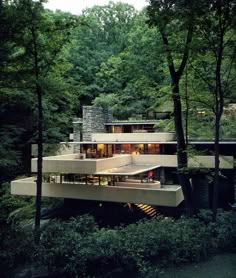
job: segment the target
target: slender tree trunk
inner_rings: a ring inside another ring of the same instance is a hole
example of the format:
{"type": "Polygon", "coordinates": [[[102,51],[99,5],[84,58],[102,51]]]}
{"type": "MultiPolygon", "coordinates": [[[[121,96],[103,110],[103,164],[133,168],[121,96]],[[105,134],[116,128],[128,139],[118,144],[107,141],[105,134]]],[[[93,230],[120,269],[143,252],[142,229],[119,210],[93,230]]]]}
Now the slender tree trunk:
{"type": "Polygon", "coordinates": [[[188,73],[187,66],[186,64],[185,80],[185,99],[186,105],[185,122],[185,135],[186,149],[188,146],[188,139],[189,141],[188,134],[188,128],[189,112],[189,104],[188,87],[188,73]]]}
{"type": "Polygon", "coordinates": [[[184,50],[182,59],[179,68],[176,72],[174,62],[169,44],[167,35],[165,31],[165,27],[162,26],[160,29],[161,36],[164,44],[166,48],[166,56],[168,64],[170,74],[172,82],[172,96],[174,107],[174,118],[175,126],[177,141],[177,164],[178,176],[180,184],[182,188],[187,210],[187,214],[191,215],[193,212],[192,193],[192,189],[187,172],[188,163],[187,150],[185,140],[182,118],[182,110],[180,94],[179,86],[179,82],[182,75],[186,66],[189,53],[189,46],[192,40],[193,30],[193,23],[190,23],[188,31],[184,50]]]}
{"type": "Polygon", "coordinates": [[[43,117],[42,98],[42,92],[40,86],[37,84],[36,88],[38,100],[38,151],[37,170],[37,180],[36,185],[37,183],[36,198],[36,205],[35,224],[35,228],[37,231],[40,227],[41,209],[42,184],[42,172],[43,152],[43,146],[42,129],[43,117]]]}
{"type": "Polygon", "coordinates": [[[175,127],[177,139],[177,152],[178,172],[178,176],[185,200],[186,204],[187,210],[188,215],[191,215],[193,211],[192,192],[192,188],[187,173],[188,161],[187,152],[184,134],[182,120],[182,112],[180,95],[179,90],[179,79],[177,78],[172,78],[172,96],[174,104],[174,117],[175,127]]]}
{"type": "Polygon", "coordinates": [[[216,114],[215,123],[215,137],[214,141],[215,157],[215,165],[214,174],[213,193],[212,208],[213,214],[213,218],[214,222],[216,220],[218,204],[218,196],[219,178],[220,163],[219,156],[220,156],[219,145],[220,133],[219,135],[220,127],[220,115],[216,114]]]}
{"type": "MultiPolygon", "coordinates": [[[[218,204],[218,195],[220,167],[220,152],[219,148],[220,134],[220,127],[221,117],[223,113],[224,103],[224,92],[222,88],[221,71],[222,61],[223,55],[224,35],[224,31],[220,28],[221,32],[220,31],[219,46],[218,50],[216,53],[217,61],[216,65],[215,78],[215,138],[214,142],[215,154],[215,167],[214,176],[213,199],[212,209],[213,213],[213,221],[216,221],[218,204]]],[[[219,14],[221,14],[221,7],[219,7],[219,14]]],[[[220,26],[221,27],[221,16],[219,19],[220,25],[219,23],[220,26]]]]}
{"type": "Polygon", "coordinates": [[[36,30],[32,26],[32,32],[34,56],[34,63],[35,85],[35,91],[37,95],[38,105],[38,150],[37,171],[36,192],[35,209],[36,207],[35,220],[35,242],[39,244],[40,238],[40,228],[41,208],[42,186],[42,174],[43,152],[43,135],[42,137],[43,129],[43,116],[42,95],[42,89],[40,83],[40,73],[39,64],[37,38],[36,30]]]}

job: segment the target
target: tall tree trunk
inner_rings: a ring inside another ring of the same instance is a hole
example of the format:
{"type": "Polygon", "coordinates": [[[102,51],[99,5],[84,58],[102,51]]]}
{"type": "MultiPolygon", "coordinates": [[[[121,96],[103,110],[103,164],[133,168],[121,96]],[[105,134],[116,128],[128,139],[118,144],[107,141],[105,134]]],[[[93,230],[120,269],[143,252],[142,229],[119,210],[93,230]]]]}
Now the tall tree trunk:
{"type": "MultiPolygon", "coordinates": [[[[216,56],[217,64],[216,62],[215,81],[215,138],[214,142],[215,154],[215,167],[214,176],[213,199],[212,209],[213,213],[213,220],[216,221],[218,204],[218,195],[220,167],[220,152],[219,148],[220,134],[220,127],[221,117],[223,113],[224,103],[224,92],[222,88],[221,71],[222,62],[224,45],[224,32],[221,25],[221,16],[220,16],[219,15],[220,29],[219,46],[217,51],[216,52],[216,56]]],[[[219,14],[221,15],[221,11],[221,7],[219,7],[219,14]]]]}
{"type": "Polygon", "coordinates": [[[187,173],[188,161],[187,152],[184,134],[182,120],[182,111],[180,95],[179,88],[179,79],[177,78],[172,78],[172,95],[174,106],[174,118],[175,126],[177,141],[177,156],[178,168],[177,166],[179,182],[182,188],[183,194],[185,199],[187,210],[188,215],[191,215],[193,211],[192,194],[192,188],[187,173]]]}
{"type": "Polygon", "coordinates": [[[219,179],[220,162],[219,158],[220,154],[219,148],[219,144],[220,134],[219,135],[220,127],[220,115],[217,113],[215,117],[215,136],[214,143],[215,161],[214,178],[213,189],[212,208],[213,214],[213,218],[214,222],[216,220],[218,204],[218,197],[219,179]]]}
{"type": "Polygon", "coordinates": [[[36,88],[38,100],[38,151],[37,170],[37,180],[36,185],[37,183],[36,198],[36,205],[35,224],[35,228],[37,231],[40,227],[41,209],[42,184],[42,172],[43,152],[43,146],[42,129],[43,117],[42,98],[42,91],[40,85],[37,84],[36,88]]]}
{"type": "Polygon", "coordinates": [[[188,129],[189,113],[189,104],[188,87],[188,71],[187,64],[186,64],[185,81],[185,102],[186,106],[185,121],[185,135],[186,149],[188,146],[188,140],[189,142],[188,133],[188,129]]]}
{"type": "Polygon", "coordinates": [[[32,32],[33,43],[34,63],[35,85],[35,91],[37,95],[38,105],[38,148],[37,171],[36,192],[35,209],[36,207],[35,220],[35,242],[39,244],[40,238],[40,228],[41,208],[42,185],[42,175],[43,153],[43,135],[42,137],[43,129],[43,117],[42,94],[42,89],[40,83],[40,72],[39,63],[37,37],[36,31],[33,25],[31,32],[32,32]]]}
{"type": "Polygon", "coordinates": [[[189,53],[189,46],[192,40],[193,30],[193,24],[191,23],[188,30],[185,46],[181,62],[179,67],[176,72],[174,62],[172,55],[167,35],[165,31],[165,27],[161,27],[160,31],[163,42],[166,48],[166,56],[168,64],[170,74],[172,82],[171,84],[172,90],[172,96],[174,107],[174,118],[175,126],[177,141],[177,164],[178,176],[180,184],[182,188],[187,210],[187,214],[191,215],[193,212],[192,193],[192,189],[187,172],[188,163],[187,150],[185,140],[182,118],[182,110],[180,93],[179,84],[180,78],[182,77],[184,70],[186,66],[189,53]]]}

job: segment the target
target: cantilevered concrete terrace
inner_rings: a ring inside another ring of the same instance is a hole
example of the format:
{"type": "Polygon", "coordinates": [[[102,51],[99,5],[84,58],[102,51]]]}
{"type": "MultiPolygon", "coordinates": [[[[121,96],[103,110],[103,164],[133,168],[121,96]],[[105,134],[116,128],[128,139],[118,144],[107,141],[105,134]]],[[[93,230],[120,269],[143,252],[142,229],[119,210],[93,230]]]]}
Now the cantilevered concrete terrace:
{"type": "MultiPolygon", "coordinates": [[[[145,159],[136,164],[133,162],[132,155],[118,155],[111,158],[99,159],[81,159],[81,155],[75,154],[71,155],[66,155],[50,157],[45,157],[43,161],[43,170],[44,174],[48,173],[53,175],[53,179],[44,180],[42,187],[42,196],[49,197],[71,198],[78,199],[104,201],[138,203],[142,203],[165,206],[176,206],[183,201],[183,194],[180,186],[176,185],[166,186],[164,185],[160,186],[160,181],[155,181],[153,177],[151,180],[147,179],[147,173],[160,167],[155,160],[151,161],[145,159]],[[76,175],[77,180],[72,181],[65,178],[69,175],[76,175]],[[107,183],[102,183],[100,179],[105,179],[107,183]],[[137,179],[137,175],[140,175],[140,179],[137,179]],[[146,172],[146,179],[143,178],[146,172]]],[[[27,179],[16,180],[11,183],[11,193],[18,195],[26,195],[35,196],[36,192],[36,187],[35,178],[25,178],[27,179]]],[[[37,172],[37,159],[32,159],[32,172],[37,172]]]]}
{"type": "Polygon", "coordinates": [[[90,136],[92,136],[92,142],[105,142],[103,143],[110,142],[127,142],[125,141],[132,142],[147,142],[145,143],[154,142],[162,142],[173,141],[175,138],[175,134],[170,132],[166,133],[162,132],[150,133],[143,133],[136,132],[134,133],[94,133],[90,136]]]}
{"type": "MultiPolygon", "coordinates": [[[[183,200],[183,196],[181,187],[177,185],[165,186],[161,189],[159,184],[151,183],[153,184],[140,183],[139,185],[134,183],[132,187],[132,183],[121,182],[113,186],[103,186],[88,184],[88,185],[76,183],[43,183],[42,188],[42,196],[47,197],[69,198],[86,200],[90,200],[131,203],[143,203],[153,205],[168,206],[177,207],[183,200]]],[[[14,181],[11,184],[11,193],[17,195],[26,195],[35,196],[36,192],[36,187],[35,178],[32,177],[14,181]]]]}
{"type": "MultiPolygon", "coordinates": [[[[99,173],[113,169],[129,165],[140,165],[144,167],[143,171],[149,171],[144,168],[161,167],[177,167],[177,155],[128,155],[115,155],[109,158],[93,159],[81,159],[79,154],[69,154],[67,155],[63,155],[47,157],[43,157],[43,173],[67,173],[90,174],[94,174],[99,173]]],[[[196,168],[214,168],[214,156],[196,156],[189,159],[189,167],[196,168]]],[[[233,156],[221,156],[220,159],[220,169],[233,169],[233,156]]],[[[35,173],[37,172],[37,159],[32,159],[32,172],[35,173]]]]}
{"type": "MultiPolygon", "coordinates": [[[[147,179],[148,172],[154,171],[160,167],[177,167],[177,159],[175,155],[116,155],[110,158],[94,159],[85,159],[79,154],[66,155],[47,157],[43,158],[43,171],[44,175],[53,175],[52,179],[45,178],[42,187],[42,196],[49,197],[72,198],[77,199],[131,203],[141,203],[153,205],[168,206],[178,206],[183,200],[182,188],[178,185],[162,185],[152,177],[152,180],[147,179]],[[67,179],[68,175],[72,175],[75,179],[72,181],[67,179]],[[105,179],[105,184],[101,181],[105,179]],[[142,178],[146,175],[146,179],[142,178]]],[[[25,178],[27,179],[16,180],[11,182],[11,193],[18,195],[26,195],[35,196],[36,192],[36,187],[35,178],[25,178]]],[[[189,167],[203,167],[214,168],[214,156],[196,156],[189,160],[189,167]]],[[[228,169],[233,169],[233,157],[221,157],[221,168],[228,169]]],[[[32,172],[37,173],[37,159],[32,159],[32,172]]]]}

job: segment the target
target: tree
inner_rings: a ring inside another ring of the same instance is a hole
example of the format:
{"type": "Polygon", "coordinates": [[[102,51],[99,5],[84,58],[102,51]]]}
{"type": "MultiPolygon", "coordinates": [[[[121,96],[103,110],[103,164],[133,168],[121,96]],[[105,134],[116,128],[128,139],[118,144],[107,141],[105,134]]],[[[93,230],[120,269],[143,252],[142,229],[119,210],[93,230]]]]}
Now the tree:
{"type": "Polygon", "coordinates": [[[218,204],[218,194],[220,167],[220,150],[219,145],[221,130],[221,119],[223,114],[225,103],[228,99],[232,98],[232,94],[235,90],[234,75],[233,75],[236,59],[236,38],[235,34],[236,18],[236,4],[235,0],[212,0],[210,1],[199,1],[199,6],[201,5],[203,13],[198,19],[197,26],[197,30],[200,35],[197,48],[198,52],[196,53],[194,70],[197,78],[203,83],[204,90],[209,92],[211,100],[206,102],[208,107],[210,106],[214,116],[214,149],[215,163],[214,176],[212,205],[215,221],[216,217],[218,204]]]}
{"type": "Polygon", "coordinates": [[[43,98],[49,90],[50,78],[50,74],[57,61],[63,47],[69,40],[71,28],[77,24],[77,20],[73,17],[69,15],[57,14],[53,14],[45,11],[43,7],[43,1],[20,0],[11,3],[15,8],[19,18],[22,29],[21,37],[17,42],[23,55],[22,56],[18,68],[18,72],[21,72],[20,82],[25,84],[25,88],[29,89],[34,94],[34,98],[37,104],[37,137],[38,151],[37,176],[36,205],[35,226],[36,236],[36,240],[39,240],[39,235],[41,208],[42,182],[42,166],[43,150],[44,134],[46,131],[44,125],[43,104],[43,98]]]}
{"type": "Polygon", "coordinates": [[[95,99],[94,102],[99,105],[103,105],[112,107],[114,116],[120,119],[126,119],[137,114],[145,113],[156,101],[156,97],[159,86],[163,79],[162,60],[158,51],[159,40],[157,39],[156,32],[156,28],[149,28],[145,21],[147,19],[144,13],[141,13],[134,18],[134,23],[127,36],[126,48],[122,51],[109,57],[107,60],[102,63],[96,74],[96,83],[100,93],[95,99]]]}
{"type": "Polygon", "coordinates": [[[166,0],[162,1],[150,0],[150,4],[147,8],[147,12],[149,17],[149,24],[152,25],[157,26],[160,32],[163,44],[163,49],[166,56],[169,72],[171,79],[172,98],[174,107],[174,119],[177,141],[177,151],[178,173],[179,181],[182,188],[189,215],[192,213],[192,190],[190,182],[186,172],[188,166],[187,151],[184,133],[182,115],[182,107],[179,82],[183,76],[184,70],[186,66],[189,55],[191,42],[193,37],[195,13],[195,1],[178,1],[166,0]]]}
{"type": "Polygon", "coordinates": [[[127,46],[128,42],[127,37],[132,27],[136,13],[133,7],[127,4],[121,3],[114,3],[110,2],[108,5],[100,6],[94,6],[93,8],[85,10],[83,16],[81,17],[84,23],[78,27],[73,37],[73,42],[70,49],[70,61],[73,65],[73,66],[68,75],[73,86],[77,88],[78,96],[78,100],[84,105],[90,104],[94,98],[100,94],[100,88],[97,84],[96,75],[99,71],[102,64],[106,62],[111,56],[119,55],[127,46]]]}
{"type": "Polygon", "coordinates": [[[22,90],[26,88],[23,83],[19,82],[19,77],[22,73],[19,69],[19,62],[24,55],[21,46],[17,43],[22,35],[22,26],[19,20],[15,5],[13,3],[9,4],[9,1],[0,1],[0,42],[1,40],[0,49],[0,136],[1,140],[0,155],[1,155],[0,168],[1,176],[0,181],[8,181],[18,175],[29,172],[29,171],[22,155],[22,150],[25,149],[26,143],[29,139],[27,133],[30,129],[31,118],[33,113],[31,112],[33,103],[31,94],[26,95],[22,90]]]}

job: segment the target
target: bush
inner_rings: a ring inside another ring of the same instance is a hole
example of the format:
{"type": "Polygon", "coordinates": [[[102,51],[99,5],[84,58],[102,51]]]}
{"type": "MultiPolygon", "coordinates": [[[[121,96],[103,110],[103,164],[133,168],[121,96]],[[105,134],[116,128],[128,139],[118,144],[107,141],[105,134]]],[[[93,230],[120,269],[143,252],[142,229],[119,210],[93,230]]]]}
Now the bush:
{"type": "Polygon", "coordinates": [[[231,211],[229,212],[222,212],[218,213],[217,217],[216,226],[216,235],[217,245],[219,250],[230,251],[236,251],[236,213],[231,211]]]}
{"type": "Polygon", "coordinates": [[[0,270],[4,271],[18,266],[26,262],[30,263],[34,259],[34,255],[35,249],[33,238],[33,232],[27,232],[18,226],[2,225],[0,228],[0,270]]]}
{"type": "Polygon", "coordinates": [[[235,251],[236,249],[236,213],[233,211],[220,211],[218,212],[216,222],[212,222],[212,211],[206,210],[202,210],[197,216],[205,225],[207,228],[208,233],[210,233],[210,239],[209,239],[215,247],[215,249],[223,251],[225,250],[228,251],[235,251]]]}
{"type": "Polygon", "coordinates": [[[126,247],[125,242],[127,239],[122,232],[122,229],[101,229],[92,235],[92,242],[91,246],[95,247],[94,253],[90,253],[91,255],[88,261],[87,269],[88,273],[91,277],[120,277],[124,275],[131,277],[137,273],[137,259],[134,255],[129,253],[126,247]]]}
{"type": "Polygon", "coordinates": [[[125,276],[134,277],[138,273],[144,276],[152,269],[158,272],[158,267],[182,263],[197,261],[221,250],[235,250],[236,244],[236,214],[232,212],[219,212],[218,217],[216,222],[211,222],[212,214],[208,211],[201,211],[200,214],[192,218],[181,218],[177,220],[161,217],[150,220],[144,220],[126,227],[122,227],[111,229],[105,228],[99,229],[91,216],[86,215],[64,222],[56,220],[50,222],[42,231],[40,248],[38,248],[38,258],[39,262],[47,265],[51,276],[77,277],[118,277],[125,276]]]}
{"type": "Polygon", "coordinates": [[[18,209],[23,207],[29,204],[28,199],[17,196],[15,196],[11,195],[10,190],[10,184],[8,183],[2,183],[0,189],[0,223],[5,223],[8,221],[8,217],[11,212],[18,209]]]}
{"type": "Polygon", "coordinates": [[[41,236],[41,242],[40,247],[38,251],[38,258],[41,263],[48,266],[49,271],[50,275],[72,275],[79,274],[81,278],[86,271],[87,260],[88,260],[90,256],[90,252],[94,252],[94,247],[90,245],[91,240],[89,236],[97,231],[97,226],[94,220],[91,216],[86,215],[81,217],[73,218],[69,221],[62,221],[54,220],[49,223],[43,230],[41,236]]]}

